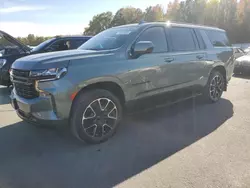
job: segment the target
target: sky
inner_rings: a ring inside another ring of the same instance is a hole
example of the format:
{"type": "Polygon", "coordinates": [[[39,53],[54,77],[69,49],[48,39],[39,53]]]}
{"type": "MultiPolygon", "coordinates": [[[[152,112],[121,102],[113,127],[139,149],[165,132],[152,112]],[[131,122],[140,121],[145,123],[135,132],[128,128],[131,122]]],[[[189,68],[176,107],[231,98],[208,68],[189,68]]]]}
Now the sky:
{"type": "Polygon", "coordinates": [[[157,4],[162,4],[165,8],[170,0],[0,0],[0,29],[6,32],[15,37],[20,36],[24,37],[30,34],[34,34],[38,36],[52,36],[57,35],[78,34],[82,34],[85,28],[94,15],[107,11],[110,11],[114,13],[119,9],[123,7],[132,6],[136,8],[140,8],[143,10],[149,6],[153,6],[157,4]]]}

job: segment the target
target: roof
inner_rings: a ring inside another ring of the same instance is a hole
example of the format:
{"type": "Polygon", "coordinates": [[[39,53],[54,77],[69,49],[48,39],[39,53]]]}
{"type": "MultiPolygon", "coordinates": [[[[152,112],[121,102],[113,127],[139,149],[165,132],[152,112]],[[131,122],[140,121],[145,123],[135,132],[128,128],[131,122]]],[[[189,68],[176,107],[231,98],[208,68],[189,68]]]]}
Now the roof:
{"type": "Polygon", "coordinates": [[[167,26],[165,25],[174,26],[181,27],[196,28],[209,29],[221,31],[226,31],[224,30],[216,27],[201,25],[187,23],[173,22],[166,21],[168,22],[143,22],[141,23],[124,25],[115,27],[115,28],[120,27],[118,28],[126,27],[130,27],[134,26],[143,27],[151,25],[162,25],[167,26]]]}
{"type": "Polygon", "coordinates": [[[93,36],[89,36],[77,35],[72,36],[68,35],[70,36],[55,36],[55,38],[90,38],[93,36]]]}

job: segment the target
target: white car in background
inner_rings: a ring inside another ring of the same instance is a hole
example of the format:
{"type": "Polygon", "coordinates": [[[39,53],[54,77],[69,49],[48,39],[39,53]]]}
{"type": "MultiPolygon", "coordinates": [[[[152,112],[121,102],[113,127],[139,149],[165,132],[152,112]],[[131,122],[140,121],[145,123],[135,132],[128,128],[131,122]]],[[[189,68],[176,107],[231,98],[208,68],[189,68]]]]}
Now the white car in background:
{"type": "Polygon", "coordinates": [[[249,53],[250,51],[250,47],[246,48],[244,51],[245,53],[249,53]]]}

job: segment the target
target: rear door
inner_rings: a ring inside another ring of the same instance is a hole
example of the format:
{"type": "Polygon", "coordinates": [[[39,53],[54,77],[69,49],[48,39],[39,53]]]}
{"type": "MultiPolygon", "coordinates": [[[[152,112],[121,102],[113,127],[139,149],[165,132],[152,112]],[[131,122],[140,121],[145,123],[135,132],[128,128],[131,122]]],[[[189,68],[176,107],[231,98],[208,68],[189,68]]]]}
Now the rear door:
{"type": "Polygon", "coordinates": [[[170,44],[170,51],[166,57],[167,62],[165,71],[167,76],[165,83],[171,82],[172,83],[167,85],[183,88],[182,87],[195,85],[200,83],[199,81],[205,73],[204,69],[205,65],[206,56],[205,52],[201,48],[198,42],[198,40],[194,29],[185,27],[169,27],[171,28],[166,28],[167,36],[169,40],[170,44]],[[174,72],[175,74],[171,73],[174,72]]]}

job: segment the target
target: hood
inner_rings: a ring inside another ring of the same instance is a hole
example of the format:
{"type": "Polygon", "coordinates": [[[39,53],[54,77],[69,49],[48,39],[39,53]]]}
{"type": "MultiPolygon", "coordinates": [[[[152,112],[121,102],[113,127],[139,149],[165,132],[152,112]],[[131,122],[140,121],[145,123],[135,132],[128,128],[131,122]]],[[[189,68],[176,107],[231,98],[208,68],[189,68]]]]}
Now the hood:
{"type": "Polygon", "coordinates": [[[12,68],[14,69],[31,70],[35,70],[51,68],[57,68],[67,66],[70,60],[82,59],[96,57],[111,55],[113,54],[113,51],[102,51],[82,50],[68,50],[66,51],[54,52],[44,53],[26,56],[17,60],[12,64],[12,68]]]}
{"type": "Polygon", "coordinates": [[[19,41],[10,35],[0,30],[0,36],[2,36],[6,39],[11,43],[16,45],[24,50],[28,52],[30,51],[30,48],[27,46],[23,44],[19,41]]]}
{"type": "Polygon", "coordinates": [[[244,56],[237,58],[236,61],[241,62],[250,62],[250,55],[244,55],[244,56]]]}

